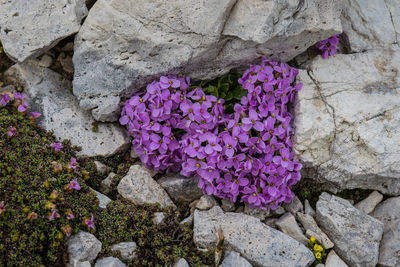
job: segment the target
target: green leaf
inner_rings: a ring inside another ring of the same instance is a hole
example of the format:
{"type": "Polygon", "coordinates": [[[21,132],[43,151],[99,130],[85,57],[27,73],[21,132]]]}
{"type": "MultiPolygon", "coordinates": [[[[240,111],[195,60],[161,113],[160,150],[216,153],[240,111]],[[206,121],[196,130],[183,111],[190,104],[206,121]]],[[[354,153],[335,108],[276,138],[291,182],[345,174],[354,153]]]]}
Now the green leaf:
{"type": "Polygon", "coordinates": [[[228,90],[229,92],[229,87],[230,87],[228,83],[224,83],[222,84],[218,87],[218,91],[221,93],[223,93],[227,94],[228,90]]]}
{"type": "Polygon", "coordinates": [[[227,102],[228,101],[232,100],[233,96],[232,92],[228,92],[226,95],[226,97],[224,98],[227,102]]]}

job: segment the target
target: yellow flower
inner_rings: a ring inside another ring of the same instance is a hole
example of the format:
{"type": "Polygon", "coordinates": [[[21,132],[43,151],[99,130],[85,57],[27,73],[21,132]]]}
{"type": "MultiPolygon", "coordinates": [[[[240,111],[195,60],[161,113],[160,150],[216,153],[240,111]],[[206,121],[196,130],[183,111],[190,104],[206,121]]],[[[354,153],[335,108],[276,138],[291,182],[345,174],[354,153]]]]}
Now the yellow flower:
{"type": "Polygon", "coordinates": [[[322,252],[323,250],[322,246],[321,246],[317,244],[315,244],[314,247],[314,251],[318,252],[322,252]]]}
{"type": "Polygon", "coordinates": [[[315,254],[315,258],[318,259],[320,259],[322,255],[320,252],[316,252],[315,254]]]}
{"type": "Polygon", "coordinates": [[[313,243],[317,242],[316,241],[316,240],[312,235],[309,240],[313,243]]]}

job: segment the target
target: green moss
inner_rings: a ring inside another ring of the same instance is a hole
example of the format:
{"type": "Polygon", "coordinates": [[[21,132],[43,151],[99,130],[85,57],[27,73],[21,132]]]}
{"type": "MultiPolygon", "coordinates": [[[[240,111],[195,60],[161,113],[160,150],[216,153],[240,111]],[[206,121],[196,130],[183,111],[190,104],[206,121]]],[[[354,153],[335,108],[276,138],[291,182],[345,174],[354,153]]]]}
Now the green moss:
{"type": "MultiPolygon", "coordinates": [[[[90,231],[104,244],[100,256],[119,255],[109,249],[112,244],[124,241],[134,241],[138,244],[136,260],[126,263],[130,266],[162,266],[173,263],[178,257],[183,257],[193,266],[212,265],[212,256],[198,252],[192,240],[193,234],[191,228],[178,225],[183,218],[180,212],[172,209],[165,209],[166,217],[165,222],[154,226],[150,219],[155,211],[164,211],[155,205],[136,206],[122,199],[114,192],[110,195],[114,200],[105,211],[100,209],[95,195],[86,184],[98,189],[102,176],[97,172],[92,159],[80,160],[76,171],[68,171],[67,166],[76,149],[71,146],[68,141],[63,141],[64,147],[61,152],[55,152],[49,145],[56,140],[54,136],[38,127],[27,115],[17,112],[14,106],[9,105],[5,107],[0,107],[0,201],[6,202],[5,211],[0,214],[0,266],[63,266],[66,262],[66,227],[71,227],[71,235],[81,230],[90,231]],[[65,186],[73,179],[77,179],[82,188],[78,191],[68,191],[65,186]],[[50,221],[49,217],[51,210],[47,208],[49,202],[55,204],[60,217],[50,221]],[[85,218],[89,218],[94,215],[95,230],[89,228],[83,223],[85,218]],[[54,173],[53,160],[63,165],[62,172],[54,173]],[[18,129],[15,136],[8,138],[7,133],[12,126],[18,129]],[[76,217],[72,220],[68,220],[66,215],[70,211],[76,217]],[[36,219],[28,218],[32,212],[38,214],[36,219]]],[[[114,184],[119,182],[133,161],[126,161],[126,155],[118,155],[106,162],[117,175],[114,184]]]]}

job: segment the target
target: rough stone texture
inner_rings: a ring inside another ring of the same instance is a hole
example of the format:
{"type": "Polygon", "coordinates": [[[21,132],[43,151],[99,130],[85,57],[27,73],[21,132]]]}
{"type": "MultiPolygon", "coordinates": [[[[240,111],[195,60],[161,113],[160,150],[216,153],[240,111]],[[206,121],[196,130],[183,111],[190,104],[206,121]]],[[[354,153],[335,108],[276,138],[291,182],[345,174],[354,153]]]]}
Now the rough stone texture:
{"type": "Polygon", "coordinates": [[[108,169],[108,167],[104,164],[99,161],[94,161],[95,167],[96,165],[96,170],[103,175],[105,175],[107,173],[108,169]]]}
{"type": "Polygon", "coordinates": [[[262,221],[266,219],[270,214],[270,210],[269,208],[265,209],[257,208],[251,208],[249,204],[247,203],[246,202],[244,209],[244,213],[254,217],[258,218],[262,221]]]}
{"type": "Polygon", "coordinates": [[[257,218],[244,214],[228,212],[224,213],[221,207],[217,206],[207,211],[202,211],[196,210],[194,214],[194,241],[199,248],[206,249],[214,249],[218,242],[216,233],[221,229],[224,237],[224,248],[236,251],[238,252],[251,263],[258,266],[288,266],[308,266],[314,261],[314,257],[311,251],[302,244],[281,232],[271,228],[264,224],[257,218]]]}
{"type": "Polygon", "coordinates": [[[325,263],[325,267],[348,267],[348,265],[336,254],[334,250],[332,250],[328,253],[327,258],[325,263]]]}
{"type": "Polygon", "coordinates": [[[219,266],[220,267],[252,267],[252,265],[244,258],[240,256],[240,254],[234,251],[226,251],[225,253],[225,257],[223,261],[219,266]]]}
{"type": "Polygon", "coordinates": [[[329,249],[333,247],[334,245],[332,242],[324,232],[320,229],[312,216],[308,214],[297,213],[297,217],[300,222],[303,226],[306,231],[306,236],[309,237],[313,236],[325,249],[329,249]]]}
{"type": "Polygon", "coordinates": [[[165,217],[165,216],[164,212],[156,212],[153,214],[152,221],[155,224],[160,224],[164,221],[165,217]]]}
{"type": "Polygon", "coordinates": [[[194,214],[190,214],[189,216],[180,222],[181,225],[185,224],[192,225],[193,223],[194,218],[194,214]]]}
{"type": "Polygon", "coordinates": [[[91,267],[91,263],[89,261],[86,261],[82,262],[78,262],[74,265],[68,264],[67,267],[91,267]]]}
{"type": "Polygon", "coordinates": [[[368,197],[354,205],[356,208],[362,211],[367,214],[371,213],[375,208],[383,199],[383,195],[376,191],[373,191],[368,197]]]}
{"type": "Polygon", "coordinates": [[[95,267],[126,267],[126,265],[117,258],[111,257],[105,257],[96,261],[95,267]]]}
{"type": "Polygon", "coordinates": [[[396,197],[394,198],[390,198],[379,204],[376,208],[372,214],[372,216],[384,223],[384,232],[382,240],[380,246],[379,261],[378,263],[383,266],[392,267],[396,267],[400,266],[400,201],[400,197],[396,197]]]}
{"type": "Polygon", "coordinates": [[[66,80],[60,81],[59,79],[60,75],[48,69],[44,68],[38,66],[35,61],[30,61],[17,64],[8,69],[5,75],[8,81],[24,87],[25,92],[29,97],[27,100],[31,110],[39,112],[43,115],[36,120],[40,126],[49,131],[53,131],[55,135],[58,139],[69,139],[73,145],[77,145],[83,149],[77,154],[80,156],[110,156],[116,153],[126,150],[129,146],[130,140],[125,130],[116,125],[108,123],[99,123],[97,132],[92,131],[92,124],[94,121],[89,112],[84,111],[80,108],[76,99],[71,93],[72,83],[66,80]]]}
{"type": "Polygon", "coordinates": [[[106,209],[108,204],[109,204],[112,200],[105,195],[91,188],[90,188],[92,191],[96,193],[97,198],[99,201],[99,207],[103,209],[106,209]]]}
{"type": "Polygon", "coordinates": [[[80,28],[81,21],[88,13],[84,0],[60,0],[56,1],[50,0],[30,0],[28,5],[26,0],[14,0],[12,1],[2,1],[0,4],[0,40],[4,48],[4,50],[11,59],[21,62],[25,60],[29,57],[36,56],[46,51],[54,46],[62,39],[77,32],[80,28]]]}
{"type": "Polygon", "coordinates": [[[161,178],[157,181],[168,193],[171,198],[176,202],[185,202],[183,203],[191,202],[196,199],[200,198],[203,194],[202,190],[197,186],[198,182],[198,179],[193,177],[188,178],[178,174],[171,174],[161,178]]]}
{"type": "Polygon", "coordinates": [[[290,203],[285,203],[282,205],[285,210],[293,214],[294,215],[298,212],[303,210],[303,205],[297,196],[296,195],[290,203]]]}
{"type": "Polygon", "coordinates": [[[305,202],[304,207],[305,214],[312,215],[310,216],[315,217],[316,213],[314,209],[311,206],[308,200],[306,198],[305,202]]]}
{"type": "Polygon", "coordinates": [[[213,196],[205,195],[203,195],[197,203],[195,207],[200,210],[206,210],[210,209],[215,206],[218,206],[218,203],[213,196]]]}
{"type": "Polygon", "coordinates": [[[64,71],[68,73],[72,73],[74,72],[74,68],[71,56],[67,55],[64,53],[60,53],[57,59],[60,63],[64,71]]]}
{"type": "Polygon", "coordinates": [[[308,239],[304,235],[302,231],[296,221],[295,217],[290,213],[286,213],[278,219],[275,223],[282,232],[290,236],[300,242],[300,243],[307,244],[308,239]]]}
{"type": "Polygon", "coordinates": [[[316,218],[322,229],[335,244],[335,250],[342,259],[348,264],[352,266],[361,266],[365,267],[377,265],[379,253],[379,244],[381,240],[383,232],[383,223],[360,211],[353,206],[346,200],[326,193],[322,193],[317,203],[316,210],[317,214],[316,218]]]}
{"type": "Polygon", "coordinates": [[[276,229],[277,229],[276,222],[278,219],[276,218],[267,218],[264,223],[270,227],[276,229]]]}
{"type": "Polygon", "coordinates": [[[263,55],[279,60],[286,61],[301,53],[318,41],[341,32],[340,14],[342,1],[320,0],[303,1],[299,0],[211,0],[201,1],[195,0],[157,1],[137,0],[134,4],[128,0],[98,0],[91,9],[81,29],[75,39],[74,64],[75,68],[74,91],[84,109],[91,110],[97,121],[113,121],[117,119],[119,112],[121,97],[129,96],[155,78],[163,74],[183,72],[193,78],[207,79],[217,77],[233,68],[255,62],[263,55]]]}
{"type": "Polygon", "coordinates": [[[38,65],[42,67],[47,68],[51,66],[53,61],[53,59],[50,55],[44,54],[40,59],[38,62],[38,65]]]}
{"type": "Polygon", "coordinates": [[[341,18],[343,30],[348,36],[351,47],[354,52],[359,52],[365,50],[375,49],[381,47],[387,47],[399,41],[400,27],[400,0],[343,0],[343,10],[341,18]]]}
{"type": "Polygon", "coordinates": [[[180,258],[173,266],[174,267],[190,267],[188,263],[184,258],[180,258]]]}
{"type": "Polygon", "coordinates": [[[95,259],[101,250],[102,245],[100,241],[93,235],[87,232],[81,231],[77,235],[71,236],[67,242],[70,264],[74,266],[77,262],[91,261],[95,259]]]}
{"type": "Polygon", "coordinates": [[[111,246],[111,250],[114,251],[120,251],[121,255],[121,258],[124,260],[130,260],[134,259],[136,255],[135,251],[137,247],[136,243],[134,242],[120,242],[122,243],[115,244],[111,246]]]}
{"type": "Polygon", "coordinates": [[[234,203],[230,201],[225,199],[221,199],[221,208],[225,211],[229,212],[230,211],[234,211],[236,207],[235,208],[235,203],[234,203]]]}
{"type": "Polygon", "coordinates": [[[101,184],[106,188],[110,189],[111,187],[112,182],[113,178],[117,175],[113,172],[110,172],[108,176],[103,180],[102,180],[101,184]]]}
{"type": "Polygon", "coordinates": [[[126,176],[122,179],[118,185],[117,189],[119,193],[125,198],[129,200],[135,204],[143,204],[147,203],[152,204],[159,203],[162,208],[169,206],[175,206],[171,200],[168,195],[160,185],[154,180],[152,178],[148,170],[144,166],[138,165],[132,165],[129,170],[126,176]]]}
{"type": "Polygon", "coordinates": [[[400,195],[400,75],[400,50],[394,46],[387,50],[376,50],[363,53],[345,55],[341,54],[324,60],[318,57],[311,62],[308,73],[304,71],[300,71],[299,79],[304,83],[303,89],[298,93],[295,105],[295,133],[293,142],[296,154],[307,172],[307,177],[329,183],[329,190],[361,188],[375,189],[390,195],[400,195]]]}

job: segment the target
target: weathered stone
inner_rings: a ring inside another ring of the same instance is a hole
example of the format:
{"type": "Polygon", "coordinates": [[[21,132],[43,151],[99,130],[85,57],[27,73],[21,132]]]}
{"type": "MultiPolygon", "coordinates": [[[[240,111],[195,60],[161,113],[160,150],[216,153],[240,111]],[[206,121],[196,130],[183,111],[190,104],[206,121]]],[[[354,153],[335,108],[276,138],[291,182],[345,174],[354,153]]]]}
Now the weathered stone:
{"type": "Polygon", "coordinates": [[[180,202],[187,203],[199,198],[203,195],[202,189],[198,188],[198,179],[193,177],[188,178],[178,174],[171,174],[161,178],[157,181],[168,193],[171,198],[176,202],[180,202]]]}
{"type": "Polygon", "coordinates": [[[126,267],[126,265],[117,258],[111,257],[105,257],[96,261],[95,267],[126,267]]]}
{"type": "Polygon", "coordinates": [[[234,211],[236,207],[235,208],[235,203],[234,203],[230,201],[225,199],[221,199],[221,208],[225,211],[229,212],[230,211],[234,211]]]}
{"type": "Polygon", "coordinates": [[[210,209],[215,206],[218,206],[218,203],[213,196],[205,195],[203,195],[197,203],[196,205],[196,209],[202,210],[206,210],[210,209]]]}
{"type": "Polygon", "coordinates": [[[293,141],[296,154],[307,172],[307,177],[329,183],[329,190],[337,190],[359,188],[373,189],[389,195],[400,195],[400,100],[400,76],[396,74],[400,71],[400,50],[393,46],[390,50],[376,50],[364,53],[337,55],[324,60],[318,57],[311,62],[309,72],[300,71],[299,79],[304,85],[302,90],[298,93],[295,105],[295,132],[293,141]]]}
{"type": "Polygon", "coordinates": [[[75,98],[70,91],[72,87],[71,82],[66,80],[60,81],[60,75],[46,68],[39,67],[35,61],[29,61],[24,63],[20,63],[13,66],[5,73],[7,80],[24,87],[24,92],[28,94],[27,100],[31,110],[39,112],[43,115],[37,119],[38,124],[45,129],[49,131],[53,131],[55,136],[59,139],[69,139],[73,145],[79,146],[83,149],[77,153],[80,156],[110,156],[116,153],[126,150],[129,146],[130,140],[125,130],[116,125],[112,124],[99,123],[95,133],[92,129],[92,124],[94,121],[90,114],[80,108],[75,98]]]}
{"type": "Polygon", "coordinates": [[[73,266],[79,262],[90,261],[94,260],[97,256],[101,249],[102,245],[100,241],[93,235],[87,232],[81,231],[77,235],[71,236],[67,242],[69,257],[69,263],[73,266]]]}
{"type": "Polygon", "coordinates": [[[189,267],[189,265],[187,261],[183,258],[181,258],[172,266],[175,267],[189,267]]]}
{"type": "Polygon", "coordinates": [[[186,218],[180,222],[181,225],[186,224],[190,225],[190,227],[193,223],[194,218],[194,214],[193,213],[191,214],[186,218]]]}
{"type": "Polygon", "coordinates": [[[131,148],[130,153],[130,157],[133,159],[139,159],[140,157],[140,155],[139,155],[135,152],[133,148],[131,148]]]}
{"type": "Polygon", "coordinates": [[[74,72],[74,68],[71,56],[67,55],[64,53],[60,53],[57,59],[60,63],[64,71],[68,73],[72,73],[74,72]]]}
{"type": "Polygon", "coordinates": [[[279,219],[275,218],[267,218],[264,223],[270,227],[276,229],[278,229],[276,223],[276,221],[279,219]]]}
{"type": "Polygon", "coordinates": [[[272,210],[270,211],[272,215],[276,216],[280,216],[284,214],[285,213],[286,213],[285,209],[282,207],[280,206],[278,207],[274,210],[270,209],[272,210]]]}
{"type": "Polygon", "coordinates": [[[167,73],[183,73],[194,78],[208,79],[220,76],[233,68],[252,63],[263,55],[279,60],[286,61],[301,53],[315,43],[341,31],[340,17],[342,1],[316,0],[306,2],[298,0],[290,1],[238,0],[214,0],[200,1],[194,0],[158,1],[137,0],[134,5],[128,0],[98,0],[91,9],[81,29],[75,39],[74,64],[75,68],[74,91],[84,109],[91,110],[94,117],[101,121],[113,121],[118,118],[121,98],[131,95],[153,79],[167,73]]]}
{"type": "Polygon", "coordinates": [[[110,172],[108,176],[101,182],[102,186],[103,186],[108,189],[111,189],[112,182],[113,178],[117,175],[113,172],[110,172]]]}
{"type": "Polygon", "coordinates": [[[32,56],[37,56],[53,47],[62,39],[77,32],[80,28],[81,21],[87,14],[87,10],[84,0],[63,1],[41,0],[30,0],[28,5],[25,0],[14,0],[12,1],[2,1],[0,11],[0,40],[3,46],[4,50],[11,59],[21,62],[32,56]]]}
{"type": "Polygon", "coordinates": [[[165,216],[164,212],[156,212],[153,214],[152,221],[155,224],[160,224],[164,221],[165,217],[165,216]]]}
{"type": "Polygon", "coordinates": [[[265,209],[257,208],[251,208],[249,204],[247,203],[246,202],[244,209],[244,213],[254,217],[258,218],[262,221],[266,219],[270,214],[270,210],[269,208],[265,209]]]}
{"type": "Polygon", "coordinates": [[[105,195],[91,188],[90,189],[96,194],[98,201],[99,199],[99,207],[103,209],[106,209],[108,204],[113,201],[105,195]]]}
{"type": "Polygon", "coordinates": [[[68,43],[64,45],[61,49],[61,51],[66,52],[72,52],[74,47],[74,43],[72,42],[68,42],[68,43]]]}
{"type": "Polygon", "coordinates": [[[372,214],[372,216],[384,223],[384,232],[382,240],[380,245],[379,260],[379,264],[383,266],[392,267],[396,267],[400,266],[400,201],[400,197],[394,197],[386,200],[378,205],[372,214]]]}
{"type": "Polygon", "coordinates": [[[44,54],[40,59],[38,62],[38,65],[41,67],[48,68],[52,65],[53,59],[52,57],[46,54],[44,54]]]}
{"type": "Polygon", "coordinates": [[[100,174],[105,175],[107,172],[108,171],[108,167],[104,164],[99,161],[94,161],[94,163],[96,167],[96,169],[100,174]]]}
{"type": "Polygon", "coordinates": [[[135,204],[146,204],[144,203],[152,204],[159,203],[162,208],[169,206],[175,206],[171,200],[168,195],[160,185],[154,180],[152,178],[148,170],[144,166],[140,165],[132,165],[129,170],[126,176],[122,179],[118,185],[117,189],[120,194],[125,198],[129,200],[135,204]]]}
{"type": "Polygon", "coordinates": [[[334,250],[331,250],[328,254],[325,264],[326,267],[348,267],[348,265],[336,254],[334,250]]]}
{"type": "Polygon", "coordinates": [[[91,263],[89,261],[85,261],[83,262],[79,262],[75,263],[75,265],[68,264],[67,267],[91,267],[91,263]]]}
{"type": "Polygon", "coordinates": [[[263,224],[260,220],[254,217],[240,213],[234,213],[230,212],[224,213],[220,207],[217,206],[207,211],[202,211],[196,210],[194,214],[194,241],[199,248],[204,249],[214,249],[218,242],[216,233],[221,229],[224,237],[224,247],[238,252],[251,263],[258,266],[270,266],[272,262],[276,266],[308,266],[314,261],[314,257],[311,251],[299,242],[284,234],[263,224]]]}
{"type": "Polygon", "coordinates": [[[290,203],[285,203],[282,205],[285,210],[292,213],[294,215],[298,212],[303,210],[303,205],[297,196],[296,195],[290,203]]]}
{"type": "Polygon", "coordinates": [[[368,197],[354,205],[356,208],[362,211],[367,214],[371,213],[375,208],[383,199],[383,195],[376,191],[373,191],[368,197]]]}
{"type": "Polygon", "coordinates": [[[300,243],[307,244],[308,239],[305,237],[302,231],[296,221],[294,216],[290,213],[286,213],[278,219],[275,223],[282,232],[290,236],[300,242],[300,243]]]}
{"type": "Polygon", "coordinates": [[[400,2],[397,0],[343,0],[343,12],[341,18],[343,30],[348,36],[352,51],[357,52],[383,47],[387,47],[398,42],[400,30],[400,15],[399,6],[400,2]]]}
{"type": "Polygon", "coordinates": [[[306,231],[306,235],[308,238],[312,236],[316,238],[316,239],[325,249],[329,249],[335,246],[332,242],[324,232],[320,229],[312,216],[308,214],[304,214],[297,212],[297,217],[300,222],[303,226],[306,231]]]}
{"type": "Polygon", "coordinates": [[[353,206],[346,200],[326,193],[322,193],[317,203],[317,214],[316,219],[323,230],[335,244],[335,250],[342,259],[348,264],[352,266],[361,266],[365,267],[377,265],[379,253],[379,244],[381,240],[383,232],[383,223],[360,211],[353,206]]]}
{"type": "Polygon", "coordinates": [[[120,242],[122,243],[115,244],[111,246],[111,250],[114,251],[119,251],[123,260],[130,260],[134,259],[136,255],[135,251],[137,247],[137,246],[135,242],[120,242]]]}
{"type": "Polygon", "coordinates": [[[225,253],[225,257],[223,261],[219,266],[220,267],[252,267],[252,266],[245,258],[241,257],[239,253],[232,251],[226,251],[225,253]]]}
{"type": "Polygon", "coordinates": [[[316,213],[314,209],[311,206],[308,200],[306,198],[304,206],[305,214],[312,215],[310,216],[315,217],[316,213]]]}

